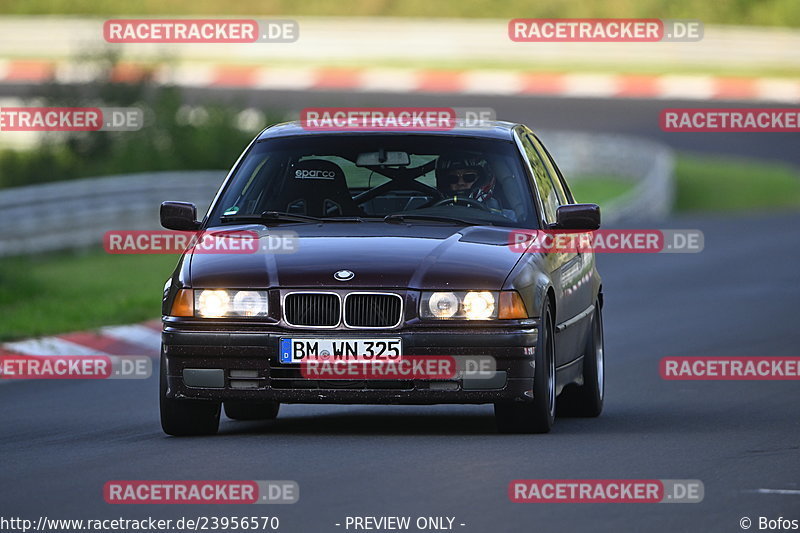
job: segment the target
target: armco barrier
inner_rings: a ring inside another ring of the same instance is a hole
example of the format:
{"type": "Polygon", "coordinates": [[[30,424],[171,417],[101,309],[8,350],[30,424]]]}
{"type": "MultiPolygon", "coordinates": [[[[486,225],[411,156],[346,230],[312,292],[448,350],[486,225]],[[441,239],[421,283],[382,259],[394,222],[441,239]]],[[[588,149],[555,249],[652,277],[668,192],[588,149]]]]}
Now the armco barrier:
{"type": "MultiPolygon", "coordinates": [[[[665,218],[672,209],[675,193],[674,170],[674,154],[670,148],[658,142],[623,135],[557,131],[539,131],[540,136],[569,182],[601,176],[615,177],[631,181],[634,185],[626,194],[602,205],[602,224],[613,223],[621,219],[656,220],[665,218]]],[[[578,197],[576,201],[589,201],[578,197]]]]}
{"type": "MultiPolygon", "coordinates": [[[[203,215],[226,174],[224,170],[213,171],[159,172],[84,179],[0,190],[0,256],[36,253],[48,251],[85,248],[101,245],[104,232],[111,230],[151,230],[160,228],[158,212],[160,203],[167,200],[189,201],[197,204],[199,217],[203,215]]],[[[655,219],[666,216],[671,209],[673,198],[673,157],[671,151],[661,144],[625,136],[564,132],[541,132],[541,136],[567,177],[572,180],[595,176],[618,176],[636,183],[629,192],[615,201],[603,206],[603,223],[612,223],[622,218],[655,219]]]]}
{"type": "Polygon", "coordinates": [[[0,190],[0,256],[69,249],[77,249],[100,245],[105,232],[111,230],[146,230],[159,228],[159,204],[166,200],[182,200],[196,203],[200,217],[205,211],[226,174],[226,170],[214,171],[159,172],[73,180],[40,185],[0,190]]]}

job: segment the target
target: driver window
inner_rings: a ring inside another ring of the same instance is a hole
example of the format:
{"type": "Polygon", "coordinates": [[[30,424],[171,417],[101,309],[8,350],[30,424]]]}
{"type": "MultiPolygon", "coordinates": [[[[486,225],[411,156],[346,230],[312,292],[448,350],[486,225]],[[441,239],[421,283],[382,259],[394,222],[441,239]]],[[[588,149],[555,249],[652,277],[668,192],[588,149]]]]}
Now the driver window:
{"type": "Polygon", "coordinates": [[[559,203],[559,205],[565,205],[570,203],[567,195],[560,179],[547,156],[543,147],[536,137],[530,134],[528,135],[535,149],[540,156],[540,160],[543,162],[546,169],[555,188],[559,203]]]}
{"type": "Polygon", "coordinates": [[[551,224],[556,222],[556,211],[559,205],[559,198],[555,186],[531,140],[528,135],[522,135],[520,138],[532,172],[543,210],[543,216],[546,223],[551,224]]]}

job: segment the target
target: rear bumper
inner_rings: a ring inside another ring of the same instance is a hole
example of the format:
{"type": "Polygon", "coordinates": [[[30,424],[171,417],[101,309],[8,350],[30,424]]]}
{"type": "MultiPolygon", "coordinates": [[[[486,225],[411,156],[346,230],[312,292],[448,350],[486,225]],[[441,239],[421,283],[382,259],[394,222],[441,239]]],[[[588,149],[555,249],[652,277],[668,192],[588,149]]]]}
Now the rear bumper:
{"type": "Polygon", "coordinates": [[[184,399],[227,400],[270,400],[285,403],[400,404],[473,403],[491,403],[499,401],[532,401],[534,354],[538,336],[535,324],[515,329],[502,328],[413,330],[386,332],[348,331],[345,336],[386,337],[402,337],[404,353],[419,356],[490,356],[495,359],[497,374],[489,379],[408,380],[328,381],[304,379],[297,365],[288,365],[278,362],[280,338],[300,335],[337,336],[341,332],[330,332],[291,330],[257,331],[210,331],[188,330],[166,323],[162,336],[162,357],[166,367],[167,397],[184,399]]]}

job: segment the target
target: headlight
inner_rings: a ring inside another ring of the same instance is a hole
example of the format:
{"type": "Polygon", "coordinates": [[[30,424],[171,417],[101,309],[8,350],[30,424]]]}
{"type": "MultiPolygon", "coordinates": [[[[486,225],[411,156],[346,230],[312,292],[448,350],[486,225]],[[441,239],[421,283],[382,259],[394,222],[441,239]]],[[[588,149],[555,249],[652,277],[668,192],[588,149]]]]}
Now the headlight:
{"type": "Polygon", "coordinates": [[[232,309],[233,314],[239,316],[261,316],[267,314],[267,299],[266,292],[250,291],[239,291],[234,294],[232,309]]]}
{"type": "Polygon", "coordinates": [[[230,297],[226,291],[220,290],[205,290],[201,291],[195,291],[195,309],[198,316],[205,317],[225,317],[230,311],[230,297]]]}
{"type": "Polygon", "coordinates": [[[496,293],[485,291],[462,291],[458,292],[435,292],[423,293],[422,297],[420,314],[421,318],[438,319],[456,319],[479,320],[488,320],[497,318],[496,303],[496,293]]]}
{"type": "Polygon", "coordinates": [[[268,304],[267,291],[241,291],[214,289],[194,290],[194,308],[196,316],[206,318],[249,317],[256,317],[267,316],[268,310],[268,304]]]}
{"type": "Polygon", "coordinates": [[[426,292],[422,293],[420,309],[420,318],[427,319],[494,320],[498,319],[527,319],[528,315],[524,304],[519,294],[515,291],[454,291],[452,292],[426,292]]]}
{"type": "Polygon", "coordinates": [[[464,315],[467,319],[476,320],[484,320],[496,317],[495,308],[495,296],[490,292],[484,290],[479,292],[468,292],[465,296],[463,302],[464,315]]]}
{"type": "Polygon", "coordinates": [[[438,292],[430,294],[427,307],[431,317],[438,318],[451,318],[458,312],[460,303],[458,298],[453,292],[438,292]]]}

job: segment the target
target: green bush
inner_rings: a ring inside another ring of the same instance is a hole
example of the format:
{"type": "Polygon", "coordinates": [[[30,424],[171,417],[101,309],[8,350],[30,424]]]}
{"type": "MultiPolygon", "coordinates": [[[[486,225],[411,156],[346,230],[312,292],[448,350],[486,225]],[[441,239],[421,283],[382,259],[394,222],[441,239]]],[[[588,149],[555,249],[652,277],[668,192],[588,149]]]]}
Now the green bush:
{"type": "Polygon", "coordinates": [[[352,16],[443,18],[569,18],[584,17],[607,18],[675,18],[698,19],[708,24],[732,24],[762,26],[800,26],[800,3],[796,0],[716,0],[712,2],[700,2],[695,0],[541,0],[534,2],[527,0],[441,0],[434,2],[427,0],[351,0],[347,2],[336,2],[329,0],[305,0],[301,2],[286,0],[239,0],[235,3],[223,0],[130,0],[126,2],[109,2],[105,0],[4,0],[0,5],[0,13],[27,15],[52,15],[56,14],[110,16],[152,15],[221,16],[352,16]]]}

